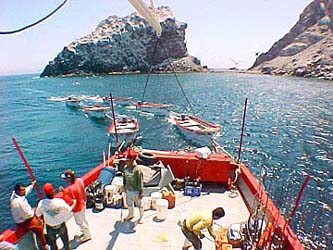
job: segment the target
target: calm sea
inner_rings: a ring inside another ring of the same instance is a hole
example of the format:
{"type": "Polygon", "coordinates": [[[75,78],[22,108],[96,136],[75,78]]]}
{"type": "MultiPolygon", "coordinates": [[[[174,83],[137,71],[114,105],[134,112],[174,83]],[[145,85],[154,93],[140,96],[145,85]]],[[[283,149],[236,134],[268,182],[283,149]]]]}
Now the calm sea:
{"type": "MultiPolygon", "coordinates": [[[[286,216],[290,213],[292,204],[305,177],[302,173],[305,172],[312,177],[306,189],[296,216],[293,225],[299,236],[310,237],[315,241],[328,234],[333,227],[331,222],[333,202],[333,83],[326,81],[256,75],[228,73],[212,73],[210,74],[180,74],[178,77],[192,106],[190,111],[207,120],[221,124],[221,136],[217,139],[225,149],[236,157],[237,153],[244,101],[248,97],[248,106],[243,151],[241,157],[257,176],[265,165],[270,173],[265,179],[266,188],[286,216]]],[[[48,97],[75,95],[108,95],[111,91],[114,96],[132,96],[136,101],[142,98],[146,75],[121,75],[90,77],[40,78],[36,75],[16,75],[0,77],[0,224],[0,232],[12,224],[8,200],[14,185],[18,182],[29,183],[29,177],[26,169],[12,143],[11,138],[15,137],[32,168],[39,185],[47,181],[57,186],[64,184],[58,175],[66,168],[74,168],[79,176],[101,161],[101,152],[107,149],[107,121],[95,121],[88,118],[81,112],[67,108],[63,102],[48,101],[48,97]]],[[[116,106],[117,113],[131,113],[139,118],[143,138],[142,146],[160,149],[177,149],[191,146],[165,118],[143,115],[116,106]]],[[[189,107],[173,75],[152,75],[148,84],[145,100],[173,104],[175,111],[183,111],[189,107]]],[[[35,192],[30,199],[32,205],[36,203],[37,198],[35,192]]]]}

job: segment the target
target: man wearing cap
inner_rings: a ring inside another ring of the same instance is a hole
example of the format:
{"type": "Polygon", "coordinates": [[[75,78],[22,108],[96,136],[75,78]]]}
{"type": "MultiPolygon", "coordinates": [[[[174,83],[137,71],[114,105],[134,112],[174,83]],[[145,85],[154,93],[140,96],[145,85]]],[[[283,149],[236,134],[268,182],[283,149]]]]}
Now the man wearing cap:
{"type": "Polygon", "coordinates": [[[48,237],[51,250],[58,250],[56,242],[58,234],[61,239],[64,246],[63,250],[71,250],[66,223],[65,223],[71,216],[71,210],[75,205],[75,201],[71,208],[63,199],[59,198],[54,198],[54,193],[55,193],[53,185],[50,183],[45,183],[43,186],[43,190],[45,194],[46,198],[41,200],[37,205],[36,214],[39,218],[43,215],[45,222],[46,226],[47,236],[48,237]]]}
{"type": "Polygon", "coordinates": [[[126,197],[126,201],[128,208],[128,215],[123,220],[131,220],[134,216],[134,202],[139,209],[140,216],[138,221],[140,224],[143,223],[143,219],[144,211],[141,200],[143,196],[143,174],[137,166],[135,161],[136,157],[135,152],[130,151],[125,162],[124,172],[125,184],[126,197]]]}
{"type": "Polygon", "coordinates": [[[73,200],[76,200],[76,203],[72,211],[73,213],[76,224],[80,227],[82,234],[79,239],[80,242],[84,242],[90,240],[91,236],[88,225],[85,215],[86,203],[86,196],[84,183],[81,178],[76,178],[74,171],[70,169],[66,169],[62,175],[60,176],[69,184],[66,189],[60,186],[59,190],[63,192],[67,195],[73,200]]]}
{"type": "Polygon", "coordinates": [[[48,248],[46,240],[44,235],[43,228],[44,227],[42,222],[38,220],[26,197],[26,196],[30,194],[33,188],[37,181],[33,181],[32,184],[26,187],[21,183],[16,184],[11,196],[10,200],[11,212],[14,220],[18,227],[18,228],[22,228],[25,230],[30,230],[34,232],[39,240],[42,246],[42,250],[47,250],[48,248]]]}
{"type": "Polygon", "coordinates": [[[203,211],[196,211],[187,216],[185,220],[183,221],[181,229],[183,233],[186,238],[184,244],[182,248],[183,250],[187,250],[191,246],[193,245],[194,250],[202,250],[202,244],[201,240],[206,236],[201,232],[203,229],[207,229],[212,238],[216,241],[216,235],[213,229],[213,220],[217,220],[225,216],[225,210],[221,207],[216,207],[213,211],[209,210],[203,211]]]}

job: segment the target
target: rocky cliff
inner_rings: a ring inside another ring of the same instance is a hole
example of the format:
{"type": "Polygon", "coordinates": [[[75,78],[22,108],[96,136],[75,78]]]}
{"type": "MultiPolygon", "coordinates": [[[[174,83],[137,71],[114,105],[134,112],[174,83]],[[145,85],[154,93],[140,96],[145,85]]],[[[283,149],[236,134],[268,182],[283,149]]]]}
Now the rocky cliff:
{"type": "Polygon", "coordinates": [[[207,70],[206,67],[202,67],[198,59],[189,55],[186,46],[185,35],[186,23],[180,22],[175,19],[169,7],[162,6],[157,9],[157,14],[160,20],[162,28],[162,33],[159,44],[155,31],[147,23],[143,18],[134,13],[125,17],[111,16],[101,22],[92,33],[77,40],[68,45],[58,54],[56,58],[47,65],[41,75],[42,77],[47,76],[70,75],[99,74],[103,74],[125,72],[147,72],[151,69],[154,72],[169,72],[173,70],[182,72],[203,71],[207,70]]]}
{"type": "Polygon", "coordinates": [[[301,15],[298,21],[286,35],[273,45],[269,51],[258,56],[254,64],[249,71],[255,71],[267,74],[280,75],[286,75],[318,78],[322,79],[333,80],[333,39],[332,35],[333,21],[333,2],[330,0],[315,0],[307,6],[301,15]]]}

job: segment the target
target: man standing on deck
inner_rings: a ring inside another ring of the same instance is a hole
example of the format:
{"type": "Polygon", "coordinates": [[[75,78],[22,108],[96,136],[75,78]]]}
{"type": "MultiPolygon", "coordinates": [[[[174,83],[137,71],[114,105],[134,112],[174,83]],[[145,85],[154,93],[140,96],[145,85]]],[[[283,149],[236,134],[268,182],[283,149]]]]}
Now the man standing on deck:
{"type": "Polygon", "coordinates": [[[73,200],[76,200],[76,204],[72,210],[76,224],[80,227],[82,234],[79,239],[80,242],[84,242],[90,240],[91,236],[88,225],[85,215],[86,205],[86,196],[84,183],[81,178],[76,178],[74,171],[70,169],[66,169],[62,175],[60,176],[69,184],[66,189],[59,187],[59,190],[65,193],[73,200]]]}
{"type": "Polygon", "coordinates": [[[126,196],[126,201],[128,208],[128,215],[123,220],[131,220],[134,216],[134,202],[139,209],[139,218],[138,223],[141,224],[143,223],[143,219],[144,211],[141,201],[143,197],[143,174],[137,166],[136,161],[135,163],[136,156],[135,152],[130,151],[125,162],[124,173],[125,186],[126,196]]]}
{"type": "Polygon", "coordinates": [[[200,239],[204,239],[205,235],[201,233],[201,230],[207,228],[210,235],[216,240],[216,235],[213,229],[213,220],[217,220],[225,216],[225,212],[222,207],[218,207],[213,210],[194,212],[187,216],[185,220],[183,221],[181,229],[186,238],[185,242],[182,249],[185,250],[187,249],[192,245],[188,242],[191,242],[195,250],[199,250],[202,249],[202,243],[200,239]]]}
{"type": "Polygon", "coordinates": [[[27,188],[21,183],[16,184],[12,193],[10,200],[11,212],[14,220],[18,228],[22,228],[24,230],[30,230],[34,232],[39,240],[42,246],[42,250],[47,250],[48,248],[46,240],[44,235],[43,228],[43,223],[37,218],[26,197],[32,191],[33,187],[36,183],[34,180],[27,188]]]}
{"type": "Polygon", "coordinates": [[[43,190],[46,196],[46,199],[42,199],[38,204],[36,211],[36,215],[40,218],[43,215],[45,221],[47,234],[51,250],[58,250],[56,242],[58,234],[61,239],[64,246],[63,250],[71,250],[66,223],[65,223],[71,216],[71,211],[74,207],[76,202],[74,201],[71,207],[62,199],[58,198],[54,198],[55,189],[51,183],[45,183],[43,186],[43,190]]]}

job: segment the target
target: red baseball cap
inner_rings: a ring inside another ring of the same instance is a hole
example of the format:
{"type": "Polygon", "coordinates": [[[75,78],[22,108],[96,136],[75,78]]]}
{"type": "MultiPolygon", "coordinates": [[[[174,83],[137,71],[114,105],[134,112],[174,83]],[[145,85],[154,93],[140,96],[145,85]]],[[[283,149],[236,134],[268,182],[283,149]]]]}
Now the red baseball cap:
{"type": "Polygon", "coordinates": [[[45,194],[46,195],[50,195],[54,194],[55,191],[53,185],[50,183],[45,183],[43,186],[43,190],[45,194]]]}
{"type": "Polygon", "coordinates": [[[127,158],[127,159],[134,160],[137,158],[137,155],[135,151],[130,150],[128,153],[127,158]]]}

